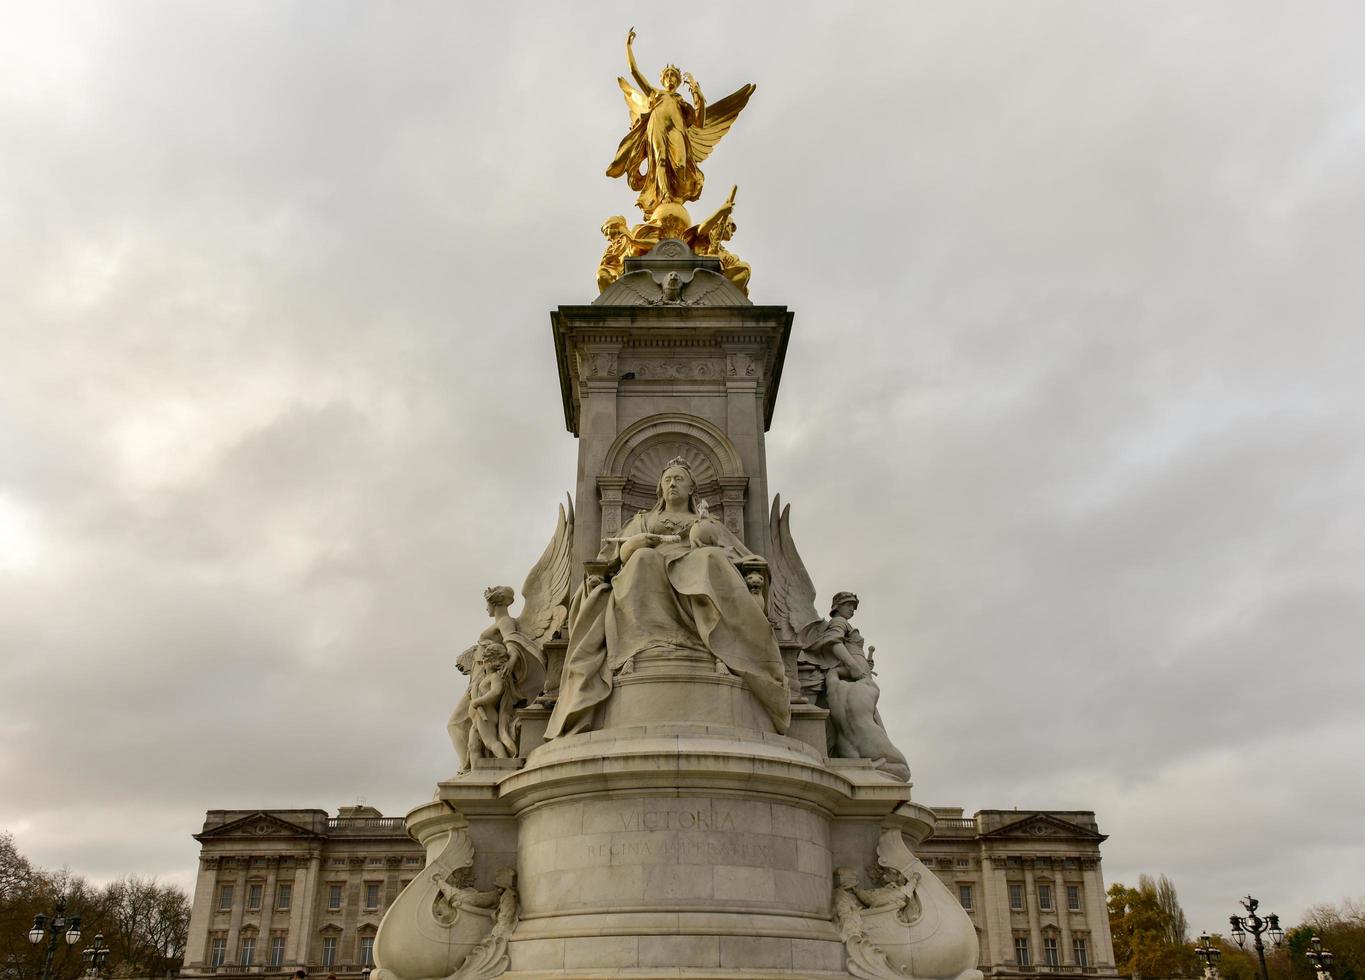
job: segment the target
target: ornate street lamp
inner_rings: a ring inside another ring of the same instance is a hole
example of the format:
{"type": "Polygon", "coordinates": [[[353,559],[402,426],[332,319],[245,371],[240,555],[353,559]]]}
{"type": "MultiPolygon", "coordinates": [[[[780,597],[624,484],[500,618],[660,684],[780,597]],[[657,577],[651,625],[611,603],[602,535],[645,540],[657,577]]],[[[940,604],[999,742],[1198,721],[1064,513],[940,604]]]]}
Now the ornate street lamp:
{"type": "Polygon", "coordinates": [[[32,927],[28,933],[28,939],[35,946],[41,943],[45,934],[50,934],[44,957],[42,980],[50,980],[52,962],[59,943],[59,937],[64,937],[67,946],[73,946],[80,941],[80,915],[72,915],[68,921],[66,914],[66,901],[63,895],[56,900],[54,907],[54,913],[50,921],[44,914],[40,913],[35,916],[32,927]]]}
{"type": "Polygon", "coordinates": [[[1263,918],[1255,914],[1259,904],[1258,900],[1248,895],[1239,902],[1247,912],[1246,916],[1231,915],[1229,920],[1234,938],[1240,947],[1244,947],[1247,935],[1253,936],[1253,946],[1258,956],[1263,980],[1270,980],[1265,957],[1265,948],[1261,936],[1268,933],[1276,949],[1283,943],[1284,935],[1279,926],[1278,915],[1269,914],[1263,918]]]}
{"type": "Polygon", "coordinates": [[[1310,940],[1310,948],[1305,955],[1313,964],[1318,980],[1332,980],[1331,965],[1334,955],[1328,950],[1324,949],[1320,938],[1315,935],[1310,940]]]}
{"type": "Polygon", "coordinates": [[[103,945],[104,938],[102,934],[97,933],[92,946],[83,950],[82,955],[87,963],[86,977],[95,978],[99,976],[111,951],[103,945]]]}
{"type": "Polygon", "coordinates": [[[1194,950],[1195,954],[1204,960],[1205,964],[1203,975],[1207,980],[1218,980],[1219,974],[1217,967],[1217,960],[1221,955],[1221,951],[1214,943],[1209,934],[1205,932],[1199,938],[1199,943],[1194,950]]]}

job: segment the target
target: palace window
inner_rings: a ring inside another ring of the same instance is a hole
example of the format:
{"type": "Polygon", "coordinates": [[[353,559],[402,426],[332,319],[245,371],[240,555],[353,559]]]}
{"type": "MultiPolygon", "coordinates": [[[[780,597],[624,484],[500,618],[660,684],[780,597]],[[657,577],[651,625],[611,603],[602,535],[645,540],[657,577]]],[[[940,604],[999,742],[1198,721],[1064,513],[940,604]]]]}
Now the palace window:
{"type": "Polygon", "coordinates": [[[1073,957],[1076,966],[1084,968],[1089,966],[1087,942],[1085,938],[1077,937],[1073,939],[1073,957]]]}
{"type": "Polygon", "coordinates": [[[374,936],[362,936],[360,939],[360,962],[363,967],[369,967],[373,966],[373,954],[374,936]]]}
{"type": "Polygon", "coordinates": [[[263,894],[263,884],[254,882],[248,884],[247,901],[247,909],[253,911],[258,911],[261,909],[263,894]]]}
{"type": "Polygon", "coordinates": [[[374,882],[367,882],[365,885],[365,899],[364,906],[366,910],[378,910],[380,902],[380,883],[374,882]]]}
{"type": "Polygon", "coordinates": [[[1071,911],[1080,911],[1082,907],[1081,904],[1081,886],[1068,884],[1066,887],[1066,896],[1067,908],[1071,911]]]}
{"type": "Polygon", "coordinates": [[[239,962],[242,967],[249,967],[253,965],[256,945],[256,936],[243,936],[240,942],[240,957],[239,962]]]}
{"type": "Polygon", "coordinates": [[[1014,939],[1014,947],[1017,966],[1024,967],[1031,965],[1031,961],[1028,937],[1016,936],[1014,939]]]}
{"type": "Polygon", "coordinates": [[[1040,883],[1038,886],[1038,905],[1041,911],[1049,911],[1053,910],[1052,887],[1050,884],[1044,884],[1040,883]]]}
{"type": "Polygon", "coordinates": [[[367,866],[374,867],[383,867],[383,858],[379,857],[373,857],[368,859],[367,866]]]}
{"type": "Polygon", "coordinates": [[[322,953],[322,966],[329,969],[335,965],[338,942],[337,937],[333,936],[327,936],[323,938],[322,953]]]}
{"type": "Polygon", "coordinates": [[[407,866],[418,866],[422,864],[423,859],[420,857],[405,857],[403,863],[407,866]]]}
{"type": "Polygon", "coordinates": [[[1022,884],[1012,883],[1008,885],[1009,902],[1009,906],[1012,911],[1020,911],[1024,910],[1024,890],[1022,884]]]}
{"type": "Polygon", "coordinates": [[[276,905],[276,909],[283,911],[290,909],[292,898],[292,883],[280,883],[277,888],[276,905]]]}
{"type": "Polygon", "coordinates": [[[970,862],[968,858],[960,857],[955,860],[956,868],[963,869],[969,868],[970,862]]]}
{"type": "Polygon", "coordinates": [[[962,884],[958,885],[959,899],[962,907],[967,910],[971,910],[973,906],[972,886],[967,884],[962,884]]]}
{"type": "Polygon", "coordinates": [[[232,907],[234,896],[234,886],[231,884],[225,884],[220,886],[219,891],[219,899],[218,906],[219,910],[228,910],[232,907]]]}
{"type": "Polygon", "coordinates": [[[1057,937],[1047,936],[1042,939],[1043,947],[1044,963],[1049,966],[1059,966],[1060,962],[1057,937]]]}
{"type": "Polygon", "coordinates": [[[340,883],[329,884],[328,891],[328,910],[333,911],[342,909],[343,887],[340,883]]]}
{"type": "Polygon", "coordinates": [[[225,936],[214,936],[211,941],[209,961],[209,965],[213,967],[220,967],[224,965],[226,952],[226,943],[227,941],[225,936]]]}
{"type": "Polygon", "coordinates": [[[278,934],[271,937],[270,945],[269,966],[276,967],[282,966],[284,961],[286,937],[278,934]]]}
{"type": "Polygon", "coordinates": [[[345,858],[333,858],[330,864],[334,867],[346,867],[348,862],[345,858]]]}

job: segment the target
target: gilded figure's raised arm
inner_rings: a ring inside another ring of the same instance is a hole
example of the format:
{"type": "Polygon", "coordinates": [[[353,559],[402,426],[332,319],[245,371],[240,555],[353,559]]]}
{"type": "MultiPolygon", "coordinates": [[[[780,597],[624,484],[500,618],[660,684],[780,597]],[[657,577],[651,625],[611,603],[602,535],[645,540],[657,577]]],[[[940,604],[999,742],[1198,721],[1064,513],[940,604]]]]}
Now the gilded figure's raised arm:
{"type": "Polygon", "coordinates": [[[655,92],[654,88],[640,71],[637,64],[633,53],[632,44],[637,34],[633,26],[629,31],[626,43],[626,51],[630,73],[646,96],[652,96],[655,92]]]}
{"type": "Polygon", "coordinates": [[[699,85],[689,71],[683,74],[683,81],[688,85],[695,108],[695,116],[691,125],[700,128],[705,126],[705,113],[706,105],[704,97],[699,85]]]}

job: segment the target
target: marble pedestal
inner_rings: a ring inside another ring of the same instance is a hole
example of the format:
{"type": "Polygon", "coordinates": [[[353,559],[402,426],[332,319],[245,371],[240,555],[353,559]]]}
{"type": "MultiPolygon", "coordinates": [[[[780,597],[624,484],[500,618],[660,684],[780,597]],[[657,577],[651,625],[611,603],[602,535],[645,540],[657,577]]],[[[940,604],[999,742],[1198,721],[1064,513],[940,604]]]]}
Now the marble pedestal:
{"type": "MultiPolygon", "coordinates": [[[[910,787],[867,765],[825,759],[822,709],[795,705],[799,737],[772,732],[752,695],[699,657],[643,659],[618,679],[612,696],[598,712],[604,728],[535,746],[524,760],[503,760],[441,783],[434,800],[409,814],[409,831],[436,857],[455,833],[465,832],[473,845],[474,885],[484,889],[501,867],[516,867],[520,917],[506,947],[509,978],[590,977],[848,977],[848,954],[831,915],[834,869],[876,867],[879,840],[892,828],[912,847],[932,833],[933,813],[910,802],[910,787]]],[[[525,718],[533,738],[544,709],[525,718]]]]}

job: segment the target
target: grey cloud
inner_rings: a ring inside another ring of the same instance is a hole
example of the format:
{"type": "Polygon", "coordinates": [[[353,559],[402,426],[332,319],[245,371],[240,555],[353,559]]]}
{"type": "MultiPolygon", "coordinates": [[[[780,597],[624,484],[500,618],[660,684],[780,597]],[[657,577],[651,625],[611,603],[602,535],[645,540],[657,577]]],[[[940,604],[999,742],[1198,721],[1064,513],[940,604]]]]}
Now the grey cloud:
{"type": "Polygon", "coordinates": [[[798,312],[769,450],[771,484],[792,504],[797,540],[822,594],[853,587],[922,801],[980,806],[1094,806],[1109,833],[1107,878],[1169,873],[1200,923],[1251,887],[1285,915],[1349,892],[1360,852],[1345,814],[1358,812],[1362,633],[1361,398],[1365,134],[1358,6],[1202,5],[725,6],[682,23],[633,5],[325,7],[301,4],[14,7],[0,90],[0,361],[0,497],[36,543],[35,562],[0,566],[0,686],[25,693],[0,716],[0,820],[36,860],[102,877],[142,870],[190,877],[195,824],[207,807],[370,802],[401,814],[454,765],[441,728],[457,691],[451,660],[481,623],[480,589],[519,580],[540,551],[574,471],[574,444],[563,425],[546,311],[590,299],[602,217],[629,212],[632,193],[601,176],[626,119],[614,85],[625,29],[635,22],[642,63],[678,62],[716,96],[751,79],[761,86],[743,119],[708,162],[703,210],[739,183],[737,251],[755,266],[754,297],[798,312]]]}

